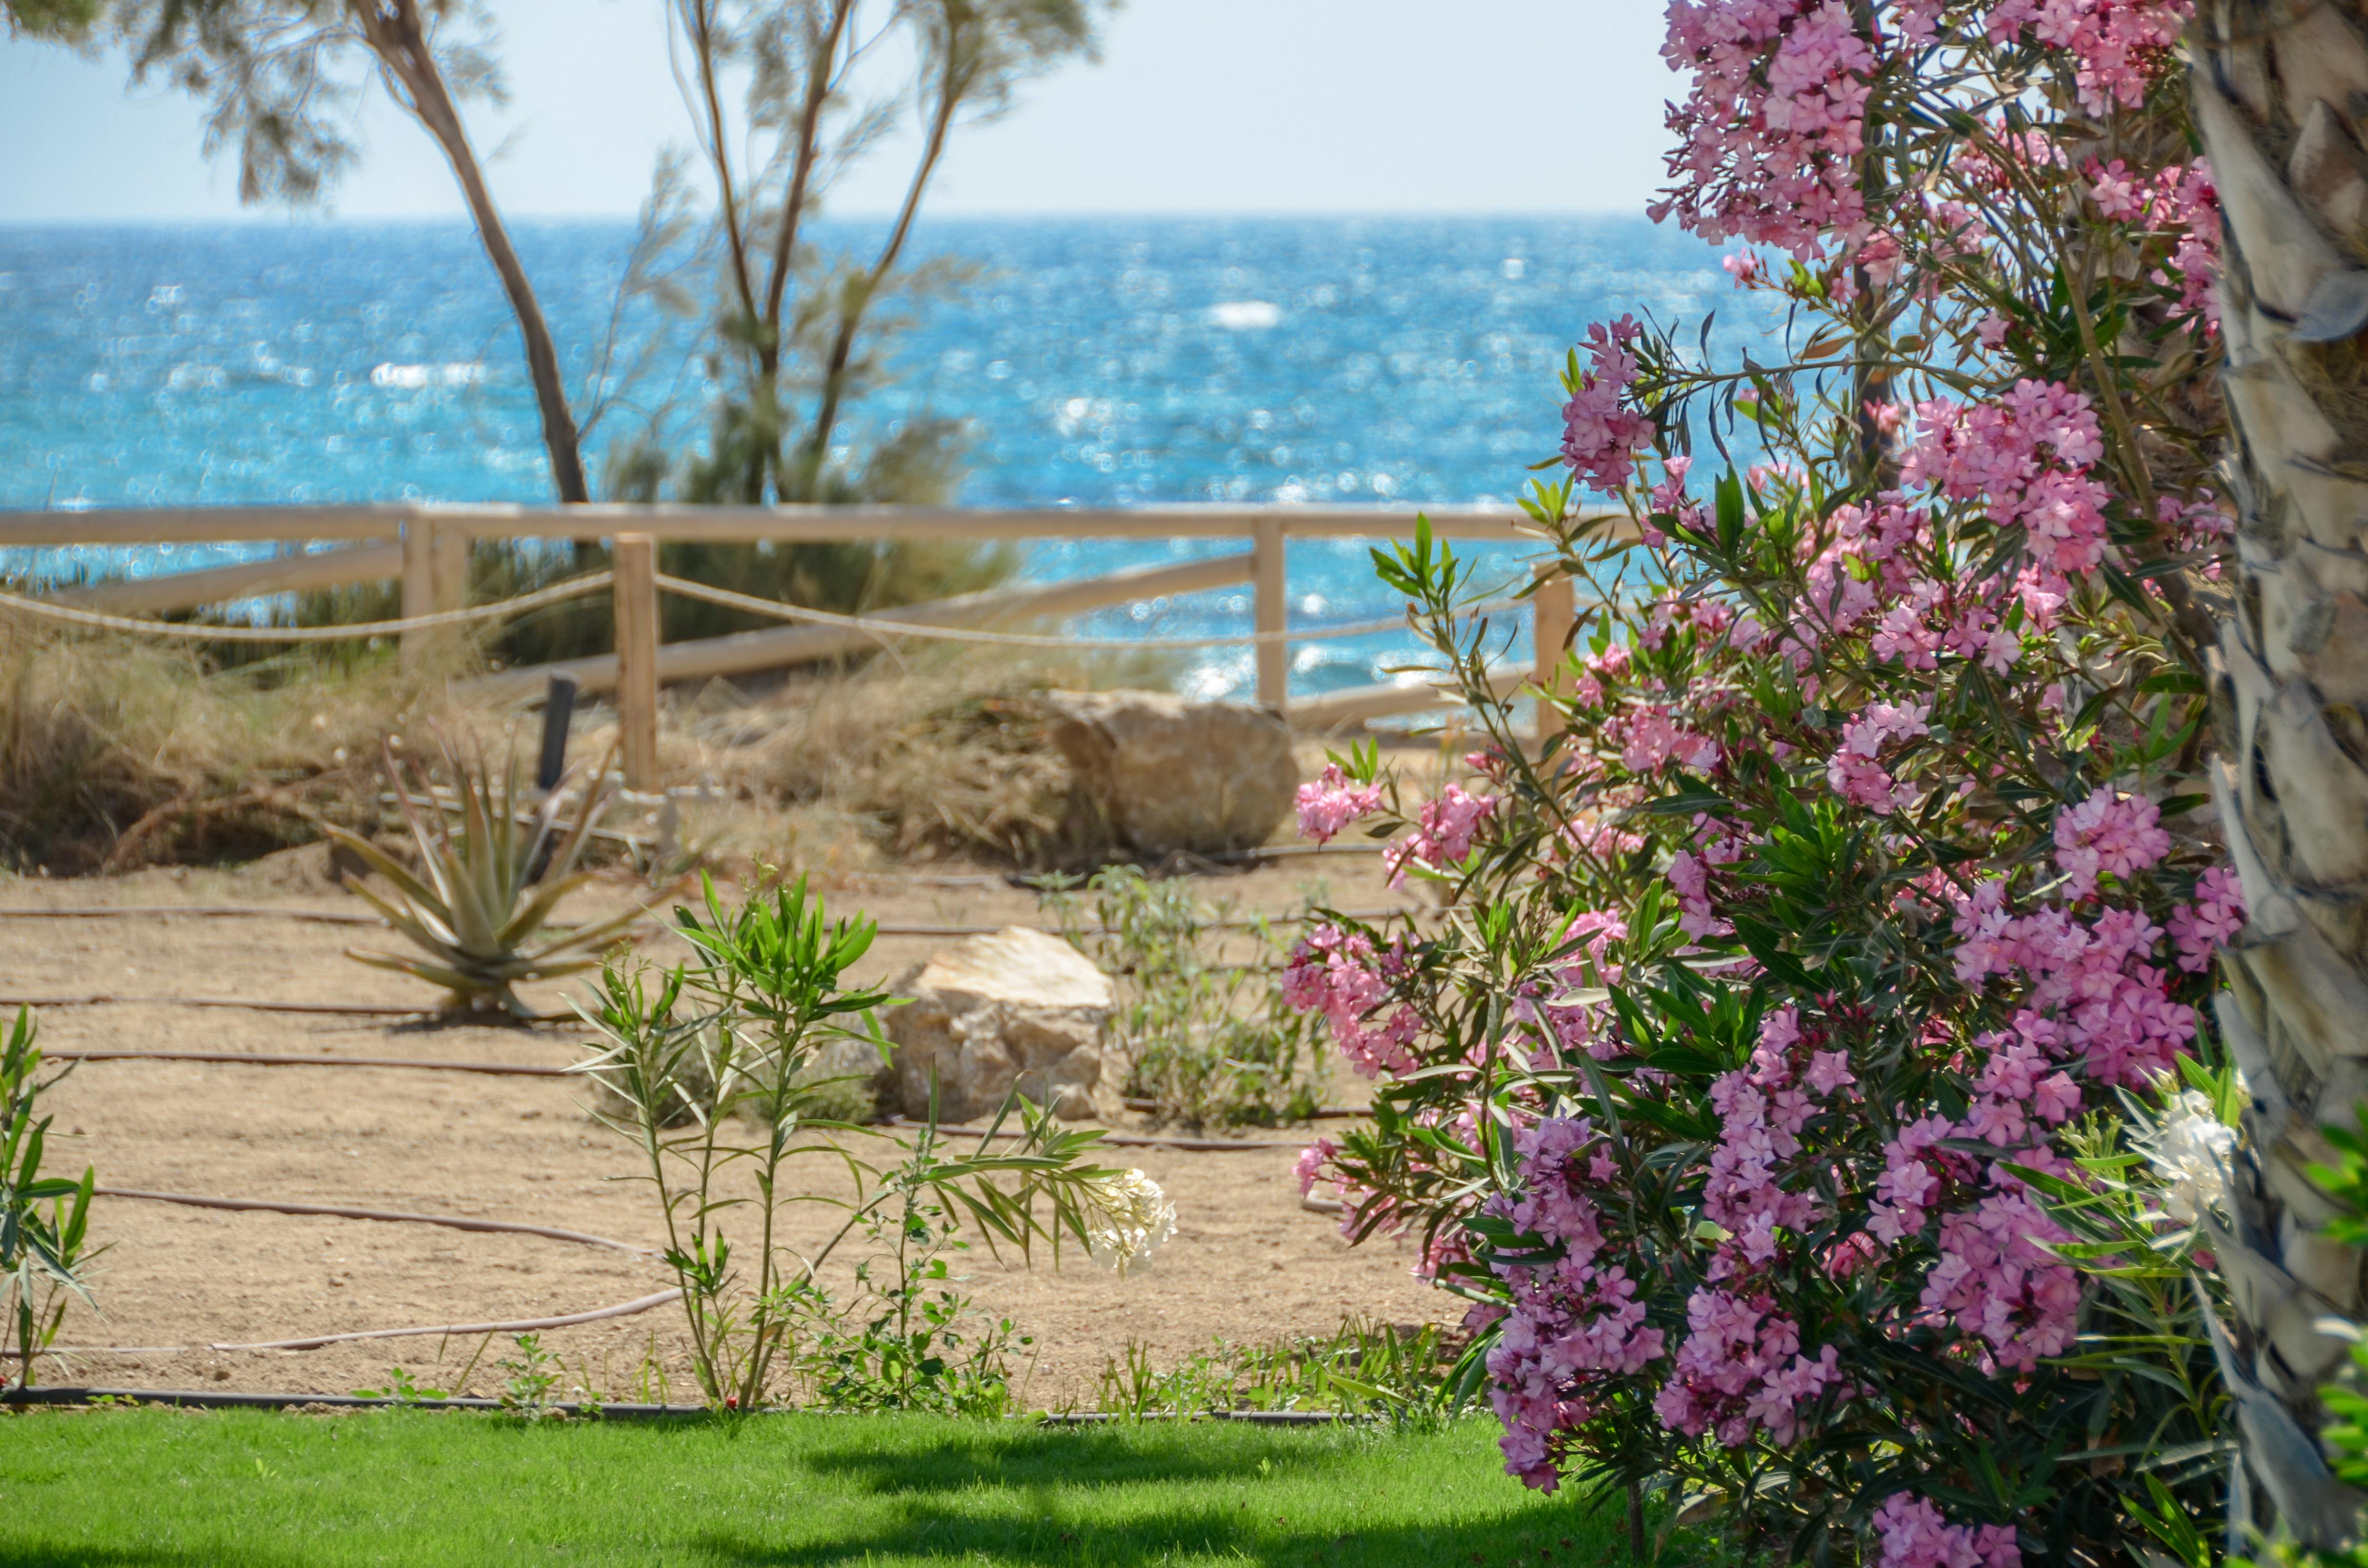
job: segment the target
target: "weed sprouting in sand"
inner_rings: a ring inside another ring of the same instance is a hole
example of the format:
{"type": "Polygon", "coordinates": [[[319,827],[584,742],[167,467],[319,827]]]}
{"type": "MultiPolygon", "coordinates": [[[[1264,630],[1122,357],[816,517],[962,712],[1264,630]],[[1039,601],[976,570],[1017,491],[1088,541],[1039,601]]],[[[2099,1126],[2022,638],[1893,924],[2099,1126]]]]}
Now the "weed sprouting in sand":
{"type": "Polygon", "coordinates": [[[1096,1409],[1128,1420],[1219,1412],[1327,1412],[1353,1415],[1382,1415],[1396,1421],[1435,1421],[1451,1416],[1470,1401],[1474,1385],[1463,1359],[1439,1324],[1402,1327],[1350,1318],[1329,1338],[1305,1336],[1248,1346],[1220,1341],[1164,1370],[1156,1368],[1147,1346],[1134,1340],[1108,1360],[1096,1384],[1096,1409]]]}
{"type": "Polygon", "coordinates": [[[801,1371],[846,1403],[960,1408],[994,1382],[1002,1329],[968,1346],[955,1324],[966,1304],[950,1289],[943,1254],[963,1246],[962,1229],[1030,1260],[1041,1243],[1057,1257],[1064,1237],[1087,1247],[1107,1205],[1096,1185],[1120,1174],[1089,1162],[1100,1134],[1064,1130],[1036,1108],[1010,1100],[974,1144],[949,1152],[932,1117],[915,1136],[814,1117],[813,1089],[833,1047],[885,1061],[873,1011],[888,994],[841,983],[873,939],[869,920],[830,922],[803,881],[761,891],[731,911],[706,881],[703,911],[677,910],[678,930],[699,956],[662,975],[611,962],[596,1004],[577,1009],[606,1042],[578,1066],[616,1107],[594,1114],[639,1146],[667,1230],[666,1259],[682,1289],[694,1369],[707,1401],[718,1408],[755,1411],[801,1371]],[[797,1257],[781,1239],[783,1214],[792,1204],[822,1204],[843,1211],[844,1221],[812,1256],[797,1257]],[[801,1192],[783,1173],[805,1155],[837,1165],[854,1179],[851,1198],[801,1192]],[[823,1269],[843,1247],[875,1246],[858,1267],[854,1296],[842,1305],[825,1288],[823,1269]],[[858,1140],[880,1140],[899,1156],[882,1165],[854,1152],[858,1140]],[[723,1180],[739,1170],[755,1198],[728,1196],[723,1180]]]}
{"type": "Polygon", "coordinates": [[[385,763],[418,853],[416,873],[360,835],[331,825],[329,834],[393,885],[394,897],[383,897],[359,880],[347,884],[427,956],[352,950],[350,957],[443,986],[461,1008],[494,1007],[516,1015],[526,1011],[512,987],[521,980],[554,978],[598,967],[600,951],[639,916],[637,910],[584,925],[537,945],[536,938],[562,899],[589,880],[575,867],[609,794],[603,765],[584,787],[573,823],[553,841],[568,779],[529,808],[515,753],[498,778],[481,757],[472,761],[449,744],[443,747],[461,827],[454,832],[423,766],[404,767],[390,745],[385,763]]]}
{"type": "Polygon", "coordinates": [[[1044,878],[1043,905],[1073,945],[1087,954],[1116,983],[1119,1001],[1111,1020],[1112,1042],[1125,1066],[1124,1094],[1152,1102],[1154,1123],[1179,1123],[1190,1129],[1278,1124],[1307,1119],[1318,1107],[1328,1056],[1308,1017],[1283,1003],[1277,942],[1262,921],[1229,944],[1248,956],[1229,958],[1225,921],[1231,910],[1201,904],[1186,881],[1156,879],[1133,865],[1098,870],[1081,885],[1068,879],[1044,878]]]}
{"type": "Polygon", "coordinates": [[[555,1413],[550,1395],[564,1377],[560,1358],[541,1346],[538,1334],[527,1333],[513,1336],[518,1354],[496,1361],[496,1369],[508,1374],[497,1400],[503,1411],[531,1420],[544,1419],[555,1413]]]}
{"type": "Polygon", "coordinates": [[[40,1101],[73,1067],[42,1077],[37,1022],[29,1008],[20,1007],[0,1053],[0,1305],[5,1305],[18,1389],[33,1383],[38,1358],[54,1340],[71,1299],[91,1300],[83,1269],[97,1252],[86,1250],[86,1232],[96,1174],[87,1166],[78,1180],[44,1176],[40,1170],[52,1116],[41,1114],[40,1101]]]}

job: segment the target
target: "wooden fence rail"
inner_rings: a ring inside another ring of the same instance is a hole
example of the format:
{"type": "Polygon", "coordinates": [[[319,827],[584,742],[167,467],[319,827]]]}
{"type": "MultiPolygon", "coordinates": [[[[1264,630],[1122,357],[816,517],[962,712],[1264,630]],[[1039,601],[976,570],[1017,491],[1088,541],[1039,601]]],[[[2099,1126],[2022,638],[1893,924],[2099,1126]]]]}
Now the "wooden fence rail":
{"type": "MultiPolygon", "coordinates": [[[[405,619],[463,607],[470,542],[480,539],[609,540],[615,548],[618,655],[497,674],[465,685],[479,699],[516,699],[540,691],[548,675],[568,673],[587,691],[615,691],[625,725],[628,777],[645,780],[654,767],[656,686],[796,664],[876,643],[876,635],[839,626],[794,626],[666,646],[657,642],[655,549],[664,541],[799,542],[1243,538],[1247,551],[1071,582],[998,590],[881,612],[870,619],[940,627],[991,628],[1246,583],[1252,586],[1254,630],[1273,634],[1288,630],[1289,540],[1411,535],[1417,509],[1401,506],[1338,507],[1204,505],[1101,508],[990,509],[967,507],[576,506],[381,504],[0,513],[0,548],[278,542],[303,551],[247,563],[60,590],[57,600],[115,614],[156,614],[268,595],[396,579],[405,619]]],[[[1437,707],[1450,699],[1429,685],[1361,687],[1287,705],[1288,642],[1271,637],[1255,641],[1257,699],[1316,730],[1437,707]]],[[[1537,655],[1532,668],[1495,671],[1499,692],[1551,682],[1577,617],[1571,583],[1555,574],[1533,593],[1537,655]]],[[[1437,537],[1511,544],[1536,542],[1523,517],[1511,506],[1420,507],[1437,537]]],[[[404,655],[416,661],[449,629],[404,632],[404,655]]]]}

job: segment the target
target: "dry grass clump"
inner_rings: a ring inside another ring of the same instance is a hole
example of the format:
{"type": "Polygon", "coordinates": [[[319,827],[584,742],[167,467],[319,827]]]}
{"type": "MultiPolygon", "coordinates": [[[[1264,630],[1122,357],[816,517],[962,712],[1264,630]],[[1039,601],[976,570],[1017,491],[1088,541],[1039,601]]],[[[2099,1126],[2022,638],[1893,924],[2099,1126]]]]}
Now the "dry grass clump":
{"type": "Polygon", "coordinates": [[[946,648],[794,681],[763,700],[744,702],[717,687],[684,712],[679,730],[699,755],[677,760],[744,798],[777,803],[788,815],[789,863],[844,860],[854,838],[881,856],[899,860],[959,856],[1035,869],[1098,861],[1111,848],[1107,825],[1080,793],[1069,765],[1051,744],[1038,696],[1047,689],[1166,685],[1168,670],[1144,657],[1100,659],[1023,656],[996,650],[946,648]]]}
{"type": "Polygon", "coordinates": [[[56,632],[0,621],[0,865],[62,874],[128,869],[153,863],[247,859],[318,836],[311,820],[324,812],[353,825],[372,826],[379,778],[374,757],[381,736],[423,714],[430,687],[395,674],[389,660],[282,682],[266,666],[217,673],[186,647],[109,636],[56,632]]]}

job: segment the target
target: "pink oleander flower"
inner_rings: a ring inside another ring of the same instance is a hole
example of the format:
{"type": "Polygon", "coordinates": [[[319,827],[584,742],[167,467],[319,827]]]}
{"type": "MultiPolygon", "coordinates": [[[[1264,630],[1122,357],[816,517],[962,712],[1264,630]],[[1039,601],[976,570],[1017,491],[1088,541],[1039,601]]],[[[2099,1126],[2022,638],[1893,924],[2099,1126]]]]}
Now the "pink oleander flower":
{"type": "Polygon", "coordinates": [[[1986,23],[1991,37],[2008,40],[2027,28],[2039,41],[2066,52],[2074,62],[2078,97],[2083,110],[2097,115],[2142,105],[2154,80],[2171,66],[2170,52],[2193,8],[2189,0],[1997,0],[1986,23]]]}
{"type": "Polygon", "coordinates": [[[1349,824],[1380,809],[1383,792],[1381,784],[1352,786],[1339,764],[1329,762],[1316,780],[1300,785],[1295,798],[1301,835],[1320,843],[1327,842],[1349,824]]]}
{"type": "Polygon", "coordinates": [[[1950,1524],[1935,1506],[1927,1499],[1902,1493],[1891,1495],[1872,1522],[1882,1545],[1879,1568],[2020,1568],[2021,1558],[2014,1529],[2002,1526],[1966,1527],[1950,1524]]]}
{"type": "Polygon", "coordinates": [[[1673,0],[1663,54],[1672,70],[1692,74],[1687,98],[1670,109],[1667,124],[1682,141],[1666,160],[1672,185],[1649,212],[1657,222],[1674,212],[1682,226],[1716,243],[1731,236],[1783,248],[1804,262],[1816,257],[1828,235],[1854,236],[1866,222],[1855,161],[1863,149],[1863,122],[1874,58],[1842,0],[1760,0],[1741,6],[1725,0],[1673,0]]]}
{"type": "Polygon", "coordinates": [[[2178,968],[2197,974],[2209,968],[2214,952],[2232,940],[2245,926],[2248,911],[2241,887],[2231,869],[2215,866],[2203,873],[2197,881],[2194,903],[2176,908],[2170,917],[2169,929],[2179,953],[2178,968]]]}
{"type": "Polygon", "coordinates": [[[1391,887],[1402,886],[1407,866],[1414,863],[1433,869],[1461,863],[1470,855],[1476,829],[1497,810],[1497,797],[1469,794],[1459,785],[1450,783],[1438,799],[1425,804],[1418,814],[1416,832],[1391,844],[1384,852],[1383,864],[1391,887]]]}
{"type": "Polygon", "coordinates": [[[2103,790],[2058,814],[2054,832],[2056,864],[2067,876],[2068,897],[2085,898],[2096,890],[2099,876],[2106,872],[2124,880],[2159,861],[2170,849],[2169,835],[2158,826],[2159,810],[2152,801],[2135,796],[2116,798],[2103,790]]]}
{"type": "Polygon", "coordinates": [[[1643,336],[1644,329],[1631,315],[1611,324],[1590,323],[1584,344],[1593,369],[1584,373],[1564,409],[1563,460],[1588,483],[1605,493],[1619,489],[1633,477],[1634,455],[1649,448],[1656,430],[1651,421],[1622,403],[1640,369],[1630,346],[1643,336]]]}

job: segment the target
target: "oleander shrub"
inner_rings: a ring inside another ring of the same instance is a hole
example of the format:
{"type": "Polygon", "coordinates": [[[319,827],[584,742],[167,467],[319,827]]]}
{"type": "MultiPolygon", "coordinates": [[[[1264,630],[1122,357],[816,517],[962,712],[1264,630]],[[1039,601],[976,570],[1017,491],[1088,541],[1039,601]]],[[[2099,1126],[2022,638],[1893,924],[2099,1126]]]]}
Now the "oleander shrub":
{"type": "Polygon", "coordinates": [[[1786,337],[1722,360],[1713,334],[1622,319],[1589,327],[1564,378],[1563,475],[1536,483],[1528,512],[1592,611],[1548,695],[1554,723],[1533,740],[1490,693],[1470,569],[1424,535],[1375,559],[1460,677],[1485,740],[1436,797],[1419,800],[1369,753],[1341,756],[1301,797],[1304,831],[1387,835],[1392,875],[1437,882],[1458,913],[1430,934],[1331,921],[1300,945],[1287,985],[1377,1088],[1373,1128],[1310,1148],[1302,1178],[1342,1193],[1349,1234],[1412,1233],[1437,1282],[1463,1296],[1511,1471],[1534,1486],[1612,1483],[1668,1493],[1668,1514],[1736,1558],[1927,1568],[2206,1559],[2231,1440],[2191,1260],[2240,1095],[2203,1012],[2214,949],[2243,925],[2206,790],[2211,631],[2227,526],[2211,466],[2221,434],[2210,274],[2217,233],[2209,170],[2192,159],[2170,52],[2187,7],[2162,0],[1679,0],[1666,57],[1689,73],[1660,216],[1723,242],[1736,286],[1782,296],[1786,337]]]}

